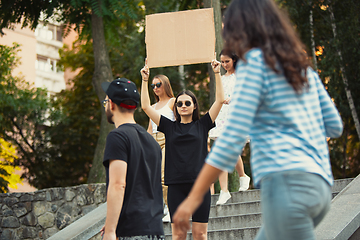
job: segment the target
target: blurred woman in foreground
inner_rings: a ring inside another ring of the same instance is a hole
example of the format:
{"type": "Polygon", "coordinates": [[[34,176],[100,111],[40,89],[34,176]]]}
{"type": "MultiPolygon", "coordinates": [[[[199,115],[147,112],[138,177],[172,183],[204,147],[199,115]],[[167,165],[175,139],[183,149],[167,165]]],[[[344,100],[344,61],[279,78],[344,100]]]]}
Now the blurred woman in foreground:
{"type": "Polygon", "coordinates": [[[229,6],[225,16],[223,33],[225,48],[235,52],[240,58],[236,71],[236,82],[232,100],[233,104],[230,110],[229,122],[215,144],[188,197],[178,208],[173,219],[176,226],[185,232],[189,227],[189,217],[202,201],[203,195],[213,181],[217,178],[221,171],[232,171],[239,155],[246,141],[246,136],[250,134],[251,163],[254,185],[261,188],[262,226],[256,237],[257,240],[268,239],[314,239],[314,229],[321,221],[329,209],[331,198],[331,187],[333,180],[329,158],[329,152],[326,137],[340,137],[343,127],[342,122],[338,112],[317,74],[310,66],[303,44],[296,35],[288,19],[278,8],[272,0],[234,0],[229,6]]]}

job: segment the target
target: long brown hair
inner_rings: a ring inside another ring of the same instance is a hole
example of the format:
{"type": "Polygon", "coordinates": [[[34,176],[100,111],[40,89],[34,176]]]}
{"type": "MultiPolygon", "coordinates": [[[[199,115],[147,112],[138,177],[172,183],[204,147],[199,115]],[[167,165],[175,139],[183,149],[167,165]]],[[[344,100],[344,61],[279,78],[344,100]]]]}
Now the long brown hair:
{"type": "Polygon", "coordinates": [[[286,14],[281,11],[272,0],[233,0],[227,9],[224,19],[223,37],[225,42],[225,48],[236,53],[241,59],[245,61],[244,56],[245,52],[252,48],[260,48],[263,53],[265,61],[269,67],[277,73],[283,72],[284,76],[296,92],[302,92],[304,86],[308,88],[308,81],[306,77],[306,70],[310,65],[304,46],[296,34],[286,14]]]}
{"type": "MultiPolygon", "coordinates": [[[[168,97],[173,98],[174,96],[172,88],[169,80],[167,76],[160,74],[153,77],[155,78],[152,79],[158,78],[162,84],[164,88],[165,92],[168,97]]],[[[157,102],[159,101],[159,96],[156,95],[154,91],[153,93],[157,102]]]]}
{"type": "Polygon", "coordinates": [[[175,116],[175,120],[179,122],[181,121],[181,117],[177,109],[176,104],[178,100],[179,96],[183,95],[187,95],[191,97],[194,105],[194,110],[192,116],[192,121],[196,121],[200,119],[200,114],[198,102],[196,97],[194,93],[189,90],[183,90],[176,96],[175,103],[173,109],[174,114],[175,116]]]}

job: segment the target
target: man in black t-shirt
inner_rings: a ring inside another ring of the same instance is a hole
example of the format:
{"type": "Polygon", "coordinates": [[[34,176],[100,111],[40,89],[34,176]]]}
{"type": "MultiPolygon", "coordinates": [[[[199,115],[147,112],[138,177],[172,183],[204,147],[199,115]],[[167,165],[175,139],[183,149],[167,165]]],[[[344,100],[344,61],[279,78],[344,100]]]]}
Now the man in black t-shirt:
{"type": "Polygon", "coordinates": [[[102,231],[103,239],[110,240],[121,239],[138,239],[153,240],[164,239],[163,224],[162,226],[163,207],[161,177],[161,150],[159,145],[149,133],[142,127],[137,124],[134,119],[134,112],[138,104],[140,97],[135,84],[129,80],[124,78],[118,78],[111,82],[105,82],[101,85],[107,96],[103,102],[108,122],[115,124],[116,128],[109,133],[107,137],[103,163],[106,170],[107,202],[107,213],[105,225],[102,231]]]}

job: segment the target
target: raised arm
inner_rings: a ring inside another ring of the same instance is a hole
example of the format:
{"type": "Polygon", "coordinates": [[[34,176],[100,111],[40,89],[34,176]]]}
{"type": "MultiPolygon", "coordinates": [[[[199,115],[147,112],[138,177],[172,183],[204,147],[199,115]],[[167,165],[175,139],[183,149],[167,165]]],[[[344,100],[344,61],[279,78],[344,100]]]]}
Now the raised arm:
{"type": "Polygon", "coordinates": [[[214,122],[220,111],[223,103],[224,103],[224,93],[222,84],[221,80],[220,71],[220,67],[221,65],[219,61],[215,60],[213,60],[211,64],[212,67],[215,74],[216,89],[215,96],[215,101],[212,105],[209,110],[209,114],[213,122],[214,122]]]}
{"type": "Polygon", "coordinates": [[[147,65],[146,65],[140,70],[142,78],[141,95],[141,106],[144,111],[153,122],[157,125],[159,125],[160,120],[160,116],[161,116],[155,109],[151,107],[150,102],[149,94],[148,89],[149,71],[149,69],[147,65]]]}
{"type": "Polygon", "coordinates": [[[147,132],[150,134],[154,133],[153,132],[151,121],[149,118],[149,124],[148,125],[147,132]]]}

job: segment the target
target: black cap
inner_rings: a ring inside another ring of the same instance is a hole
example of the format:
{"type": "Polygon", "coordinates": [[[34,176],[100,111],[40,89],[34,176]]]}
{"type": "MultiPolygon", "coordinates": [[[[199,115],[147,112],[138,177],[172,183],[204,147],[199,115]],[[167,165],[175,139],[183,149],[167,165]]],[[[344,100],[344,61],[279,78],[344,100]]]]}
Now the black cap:
{"type": "Polygon", "coordinates": [[[110,82],[104,82],[100,85],[104,91],[112,101],[116,104],[121,106],[125,108],[132,109],[136,108],[139,102],[140,96],[137,89],[136,84],[131,81],[125,78],[116,78],[114,81],[110,82]],[[136,103],[135,107],[132,105],[120,104],[126,100],[130,100],[136,103]]]}

